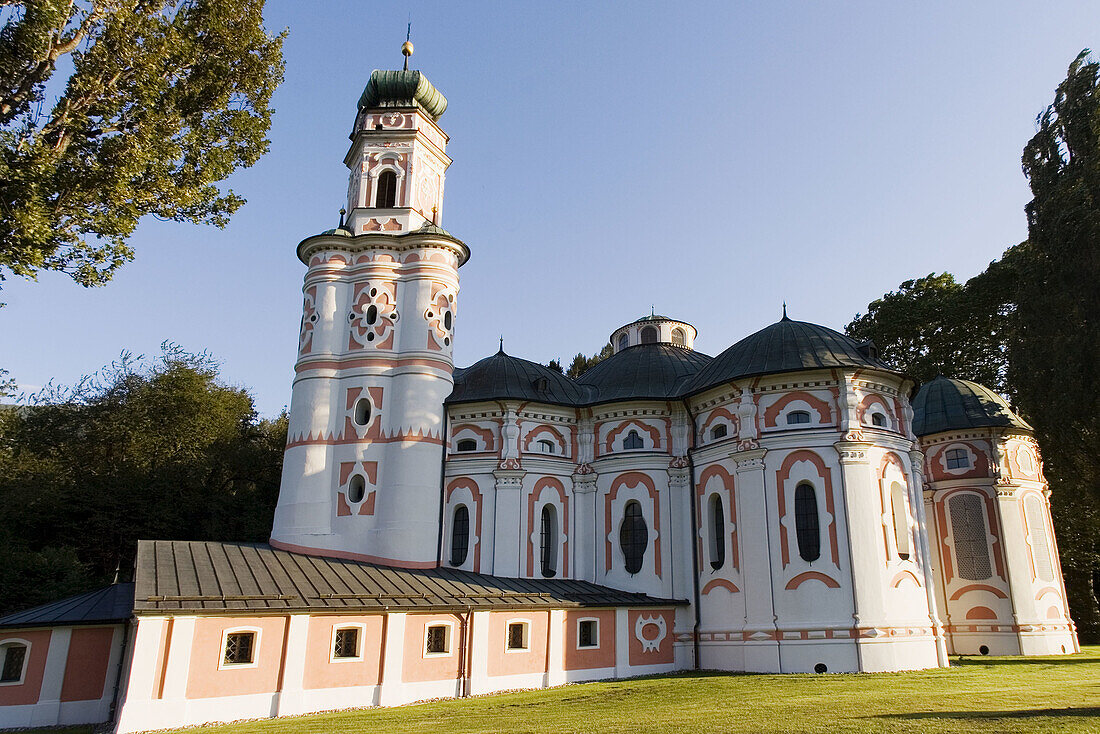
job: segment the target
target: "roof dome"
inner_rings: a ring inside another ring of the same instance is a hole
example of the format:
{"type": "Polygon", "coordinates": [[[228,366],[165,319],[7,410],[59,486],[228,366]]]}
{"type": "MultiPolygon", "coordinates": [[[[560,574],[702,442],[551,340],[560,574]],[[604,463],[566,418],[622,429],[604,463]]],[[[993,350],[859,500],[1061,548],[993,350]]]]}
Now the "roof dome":
{"type": "Polygon", "coordinates": [[[1014,413],[1004,399],[989,389],[975,382],[940,376],[930,382],[923,385],[912,402],[914,413],[913,430],[916,435],[921,436],[952,430],[1010,426],[1031,432],[1032,427],[1014,413]]]}
{"type": "Polygon", "coordinates": [[[662,399],[680,396],[685,384],[712,360],[710,356],[688,349],[668,344],[659,343],[633,346],[622,350],[597,364],[577,378],[577,384],[595,389],[596,395],[588,402],[597,403],[634,399],[662,399]]]}
{"type": "Polygon", "coordinates": [[[874,357],[869,344],[858,342],[829,328],[811,323],[791,320],[785,316],[781,320],[739,341],[714,358],[686,387],[685,392],[692,393],[742,377],[813,369],[843,367],[867,367],[896,372],[874,357]]]}
{"type": "Polygon", "coordinates": [[[446,402],[450,404],[502,399],[519,399],[559,405],[573,405],[586,403],[589,392],[561,374],[543,365],[506,354],[502,351],[481,360],[466,368],[454,370],[454,388],[446,402]]]}
{"type": "Polygon", "coordinates": [[[420,107],[436,122],[447,109],[447,101],[444,95],[437,90],[419,70],[374,70],[358,102],[358,109],[394,107],[420,107]]]}

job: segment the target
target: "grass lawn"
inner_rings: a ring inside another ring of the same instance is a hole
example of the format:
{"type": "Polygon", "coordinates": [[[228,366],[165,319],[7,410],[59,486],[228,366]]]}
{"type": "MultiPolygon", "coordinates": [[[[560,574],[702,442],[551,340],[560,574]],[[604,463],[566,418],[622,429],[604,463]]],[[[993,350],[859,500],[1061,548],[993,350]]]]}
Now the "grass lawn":
{"type": "Polygon", "coordinates": [[[623,681],[580,684],[548,690],[494,695],[458,701],[443,701],[392,708],[358,710],[202,728],[202,734],[323,734],[329,732],[421,732],[435,734],[478,732],[505,734],[513,732],[838,732],[1100,732],[1100,646],[1090,646],[1081,655],[1034,658],[1005,657],[954,659],[951,669],[891,674],[777,675],[690,673],[623,681]]]}

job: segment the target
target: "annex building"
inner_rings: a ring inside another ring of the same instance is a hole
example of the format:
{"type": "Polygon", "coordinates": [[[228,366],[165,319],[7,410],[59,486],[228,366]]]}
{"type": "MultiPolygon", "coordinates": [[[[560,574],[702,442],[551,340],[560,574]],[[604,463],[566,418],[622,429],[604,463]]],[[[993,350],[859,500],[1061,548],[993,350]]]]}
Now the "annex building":
{"type": "Polygon", "coordinates": [[[422,700],[696,668],[769,672],[893,671],[947,666],[949,654],[1051,654],[1076,652],[1037,446],[1030,428],[993,392],[967,381],[939,378],[921,387],[878,360],[874,348],[825,327],[784,317],[710,357],[692,349],[697,331],[686,321],[651,314],[610,333],[614,354],[575,380],[503,351],[458,370],[452,361],[461,269],[471,250],[441,226],[448,137],[439,124],[448,102],[421,72],[374,71],[358,103],[346,164],[350,171],[346,221],[297,245],[305,270],[303,312],[280,497],[268,545],[146,540],[138,548],[134,581],[0,618],[0,728],[114,720],[117,733],[422,700]]]}

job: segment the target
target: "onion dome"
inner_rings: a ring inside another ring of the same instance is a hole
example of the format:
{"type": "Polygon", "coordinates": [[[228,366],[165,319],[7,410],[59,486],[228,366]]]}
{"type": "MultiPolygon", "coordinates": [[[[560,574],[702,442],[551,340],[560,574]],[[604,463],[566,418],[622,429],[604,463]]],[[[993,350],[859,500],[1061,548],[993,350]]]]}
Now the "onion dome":
{"type": "Polygon", "coordinates": [[[578,384],[593,389],[595,394],[589,403],[600,403],[636,399],[665,399],[678,397],[686,383],[711,361],[711,357],[695,351],[668,344],[644,344],[623,349],[597,364],[576,379],[578,384]]]}
{"type": "Polygon", "coordinates": [[[590,391],[580,386],[565,376],[543,365],[506,354],[502,351],[481,360],[467,368],[455,369],[454,374],[454,388],[446,403],[452,404],[504,399],[514,399],[569,406],[586,403],[590,391]]]}
{"type": "Polygon", "coordinates": [[[436,89],[420,71],[412,70],[374,70],[358,102],[358,109],[399,108],[420,107],[436,122],[447,109],[447,100],[443,94],[436,89]]]}
{"type": "Polygon", "coordinates": [[[697,333],[695,327],[683,321],[665,316],[652,313],[618,328],[612,333],[610,340],[615,353],[636,345],[645,344],[666,343],[691,349],[697,333]]]}
{"type": "Polygon", "coordinates": [[[918,437],[947,431],[997,427],[1011,427],[1030,432],[1033,428],[1014,413],[1006,401],[991,390],[975,382],[940,376],[922,386],[912,402],[914,412],[913,431],[918,437]]]}
{"type": "Polygon", "coordinates": [[[685,394],[699,392],[705,389],[745,377],[823,368],[868,368],[896,372],[875,357],[873,345],[868,342],[862,343],[826,327],[806,322],[791,320],[784,315],[783,319],[739,341],[714,358],[686,387],[685,394]]]}

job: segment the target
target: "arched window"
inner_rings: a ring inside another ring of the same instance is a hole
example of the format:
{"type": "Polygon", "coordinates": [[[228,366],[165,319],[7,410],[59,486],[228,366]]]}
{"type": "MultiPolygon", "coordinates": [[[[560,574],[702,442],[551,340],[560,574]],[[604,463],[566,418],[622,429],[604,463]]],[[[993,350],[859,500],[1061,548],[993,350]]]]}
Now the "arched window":
{"type": "Polygon", "coordinates": [[[538,448],[541,453],[550,454],[555,454],[555,446],[553,442],[549,440],[545,439],[540,439],[537,443],[538,448]]]}
{"type": "Polygon", "coordinates": [[[872,425],[876,427],[887,427],[887,421],[885,415],[878,412],[874,412],[871,417],[872,421],[872,425]]]}
{"type": "Polygon", "coordinates": [[[710,539],[711,557],[711,565],[713,569],[718,570],[724,565],[725,553],[725,540],[724,517],[721,496],[714,494],[710,497],[709,506],[711,521],[711,535],[710,539]]]}
{"type": "Polygon", "coordinates": [[[629,334],[625,333],[620,336],[619,340],[618,345],[620,351],[627,348],[629,345],[629,334]]]}
{"type": "Polygon", "coordinates": [[[636,430],[631,430],[624,439],[623,444],[623,449],[639,449],[644,448],[644,443],[640,436],[636,430]]]}
{"type": "Polygon", "coordinates": [[[652,326],[646,326],[641,331],[641,344],[654,344],[658,342],[658,330],[652,326]]]}
{"type": "Polygon", "coordinates": [[[638,573],[642,567],[645,552],[648,546],[648,530],[642,512],[640,504],[636,501],[629,501],[624,508],[624,516],[620,529],[619,537],[621,549],[624,555],[626,571],[632,575],[638,573]]]}
{"type": "Polygon", "coordinates": [[[371,410],[370,401],[364,398],[359,398],[354,405],[354,414],[353,419],[356,424],[360,426],[366,426],[370,420],[371,410]]]}
{"type": "Polygon", "coordinates": [[[721,424],[712,428],[710,436],[712,440],[723,438],[727,436],[727,425],[721,424]]]}
{"type": "Polygon", "coordinates": [[[397,178],[396,174],[391,170],[387,170],[378,175],[377,184],[376,208],[393,208],[396,204],[397,178]]]}
{"type": "Polygon", "coordinates": [[[949,449],[945,454],[947,469],[962,469],[970,467],[970,461],[968,453],[965,449],[959,448],[954,449],[949,449]]]}
{"type": "Polygon", "coordinates": [[[820,526],[816,494],[814,489],[811,485],[804,483],[798,485],[795,492],[795,518],[797,542],[800,556],[804,561],[812,562],[820,558],[820,526]]]}
{"type": "Polygon", "coordinates": [[[24,679],[27,645],[17,642],[11,642],[0,645],[0,683],[18,683],[24,679]]]}
{"type": "Polygon", "coordinates": [[[477,450],[477,442],[473,439],[462,439],[457,442],[456,447],[456,452],[473,452],[477,450]]]}
{"type": "Polygon", "coordinates": [[[365,495],[365,478],[361,475],[357,474],[352,476],[349,484],[348,495],[348,499],[353,503],[357,503],[362,501],[365,495]]]}
{"type": "Polygon", "coordinates": [[[787,424],[791,425],[800,424],[810,424],[810,414],[806,411],[793,411],[788,413],[786,419],[787,424]]]}
{"type": "Polygon", "coordinates": [[[908,560],[911,553],[910,531],[908,525],[908,505],[906,489],[900,482],[892,482],[890,492],[893,521],[896,546],[899,558],[903,560],[908,560]]]}
{"type": "Polygon", "coordinates": [[[671,337],[671,344],[678,346],[685,346],[686,342],[685,332],[681,328],[677,327],[672,330],[671,337]]]}
{"type": "Polygon", "coordinates": [[[951,525],[951,540],[955,553],[958,575],[965,580],[981,581],[989,579],[992,574],[982,500],[976,494],[955,494],[947,501],[951,525]]]}
{"type": "Polygon", "coordinates": [[[554,506],[548,504],[543,507],[541,517],[540,550],[541,572],[544,577],[553,577],[556,572],[558,534],[556,512],[554,506]]]}
{"type": "Polygon", "coordinates": [[[454,511],[452,522],[451,549],[451,566],[460,566],[466,561],[469,547],[469,511],[465,505],[458,505],[454,511]]]}

